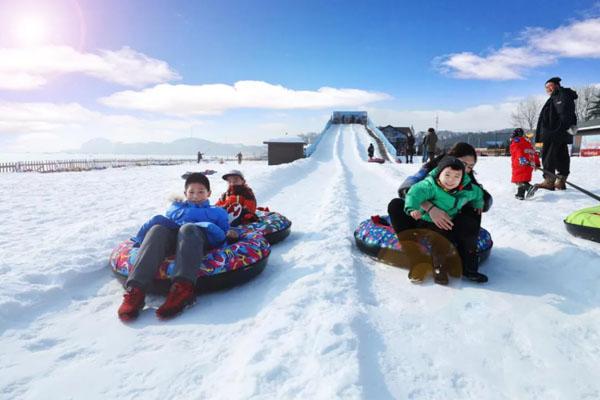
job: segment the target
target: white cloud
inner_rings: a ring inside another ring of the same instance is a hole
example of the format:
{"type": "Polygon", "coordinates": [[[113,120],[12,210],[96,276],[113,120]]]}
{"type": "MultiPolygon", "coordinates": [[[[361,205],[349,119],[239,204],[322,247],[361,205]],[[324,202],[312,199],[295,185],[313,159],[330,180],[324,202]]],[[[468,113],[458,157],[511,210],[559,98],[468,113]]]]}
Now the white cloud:
{"type": "Polygon", "coordinates": [[[518,47],[510,47],[506,46],[482,56],[469,52],[456,53],[436,58],[433,63],[441,72],[460,79],[505,80],[522,78],[527,70],[555,62],[560,57],[583,58],[600,58],[600,18],[591,18],[583,21],[577,21],[553,30],[548,30],[540,28],[528,28],[519,36],[525,41],[525,45],[518,47]]]}
{"type": "Polygon", "coordinates": [[[39,47],[11,48],[0,48],[0,89],[13,90],[30,90],[44,86],[51,77],[56,74],[79,73],[122,85],[136,87],[163,82],[179,78],[176,72],[172,70],[166,62],[149,57],[130,48],[124,47],[118,51],[102,50],[97,54],[80,52],[68,46],[41,46],[39,47]]]}
{"type": "Polygon", "coordinates": [[[552,53],[563,57],[584,58],[600,58],[600,18],[596,18],[577,22],[551,31],[540,29],[529,30],[530,37],[529,41],[534,47],[540,51],[552,53]]]}
{"type": "Polygon", "coordinates": [[[502,80],[521,79],[525,70],[534,67],[549,64],[555,62],[555,57],[545,54],[540,54],[528,48],[509,47],[505,47],[494,52],[487,56],[482,57],[470,52],[451,54],[437,60],[438,66],[441,71],[462,79],[502,80]]]}
{"type": "Polygon", "coordinates": [[[356,89],[340,89],[328,87],[323,87],[315,91],[303,90],[295,90],[261,81],[238,81],[234,85],[220,84],[192,85],[180,85],[162,84],[139,91],[122,91],[101,99],[101,103],[113,107],[163,113],[182,116],[189,115],[215,115],[229,109],[249,108],[264,109],[316,109],[340,107],[358,107],[374,102],[392,98],[384,93],[372,92],[356,89]]]}
{"type": "Polygon", "coordinates": [[[408,126],[412,125],[416,131],[425,131],[427,128],[435,126],[435,118],[438,117],[439,127],[440,130],[465,131],[477,132],[478,131],[487,131],[507,128],[511,126],[511,114],[516,108],[518,102],[503,102],[496,104],[486,104],[470,107],[459,111],[441,110],[409,110],[369,109],[369,116],[376,124],[381,125],[408,126]]]}
{"type": "MultiPolygon", "coordinates": [[[[267,119],[253,117],[249,120],[236,118],[232,120],[225,117],[202,121],[186,117],[176,118],[146,119],[124,114],[106,114],[90,110],[75,103],[64,104],[0,102],[0,140],[3,152],[44,152],[78,148],[84,142],[97,137],[105,138],[116,142],[146,142],[150,141],[167,142],[180,138],[192,136],[220,142],[258,144],[267,139],[287,132],[291,135],[312,131],[320,133],[330,115],[320,110],[287,113],[279,118],[271,118],[269,111],[264,115],[267,119]]],[[[439,128],[457,131],[484,131],[510,127],[510,113],[516,108],[517,101],[508,101],[497,104],[480,105],[457,111],[443,110],[411,110],[367,109],[372,120],[379,125],[412,125],[418,130],[424,130],[434,124],[435,115],[439,116],[439,128]]]]}
{"type": "Polygon", "coordinates": [[[87,109],[76,103],[65,104],[0,102],[0,140],[3,144],[2,151],[8,152],[37,151],[58,151],[66,149],[76,149],[84,142],[93,138],[100,137],[113,141],[128,142],[139,142],[153,141],[166,142],[189,135],[191,129],[202,126],[203,122],[191,119],[147,119],[139,118],[129,115],[117,115],[105,114],[87,109]]]}

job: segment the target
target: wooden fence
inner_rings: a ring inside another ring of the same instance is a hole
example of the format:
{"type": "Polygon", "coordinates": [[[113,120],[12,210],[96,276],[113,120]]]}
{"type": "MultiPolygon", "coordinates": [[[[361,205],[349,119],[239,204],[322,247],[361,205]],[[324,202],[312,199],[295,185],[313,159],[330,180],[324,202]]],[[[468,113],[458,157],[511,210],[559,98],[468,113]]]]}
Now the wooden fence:
{"type": "Polygon", "coordinates": [[[118,168],[134,166],[167,165],[174,165],[197,161],[194,159],[95,159],[93,160],[46,160],[34,161],[12,162],[0,162],[0,172],[37,172],[42,173],[86,171],[110,168],[118,168]]]}

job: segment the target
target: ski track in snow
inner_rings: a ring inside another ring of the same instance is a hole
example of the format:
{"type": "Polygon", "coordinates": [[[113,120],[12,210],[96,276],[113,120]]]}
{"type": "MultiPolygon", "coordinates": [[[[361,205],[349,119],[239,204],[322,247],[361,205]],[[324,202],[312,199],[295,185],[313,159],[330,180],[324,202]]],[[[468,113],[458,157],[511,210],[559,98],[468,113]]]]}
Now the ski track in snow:
{"type": "MultiPolygon", "coordinates": [[[[384,214],[401,181],[420,165],[366,163],[366,148],[372,140],[359,125],[334,125],[327,131],[313,157],[277,167],[245,162],[241,167],[261,204],[283,213],[293,221],[291,236],[273,248],[266,270],[254,280],[236,288],[199,296],[196,305],[172,321],[158,322],[153,312],[164,298],[150,295],[140,319],[125,326],[115,316],[124,291],[105,265],[111,250],[154,214],[163,213],[170,195],[182,191],[182,172],[208,168],[220,171],[210,177],[214,200],[227,186],[219,177],[238,164],[153,167],[44,175],[4,174],[0,183],[0,229],[9,234],[0,236],[0,274],[4,283],[0,289],[0,399],[79,398],[281,399],[285,398],[404,399],[472,398],[485,399],[599,399],[600,334],[598,244],[569,236],[561,221],[570,211],[595,204],[573,188],[563,193],[539,193],[530,201],[514,201],[507,158],[482,158],[477,166],[478,178],[495,198],[493,209],[484,215],[483,226],[492,233],[495,248],[482,270],[491,277],[486,286],[453,279],[447,288],[427,282],[415,286],[407,280],[407,271],[382,264],[357,251],[352,234],[358,223],[374,214],[384,214]]],[[[572,180],[594,192],[600,192],[600,178],[588,176],[598,168],[598,159],[574,159],[572,180]]]]}

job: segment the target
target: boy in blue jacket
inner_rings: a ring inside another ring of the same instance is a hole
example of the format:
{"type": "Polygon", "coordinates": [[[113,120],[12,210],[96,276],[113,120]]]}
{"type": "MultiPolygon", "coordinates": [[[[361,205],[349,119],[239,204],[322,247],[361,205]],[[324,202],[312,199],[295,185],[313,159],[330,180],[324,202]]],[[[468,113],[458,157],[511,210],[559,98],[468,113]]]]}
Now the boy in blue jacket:
{"type": "Polygon", "coordinates": [[[198,262],[204,257],[205,250],[222,245],[225,240],[229,225],[227,212],[219,207],[211,206],[208,199],[211,193],[209,179],[203,173],[193,173],[187,176],[185,183],[185,200],[175,200],[167,211],[165,216],[159,215],[152,218],[142,226],[137,235],[132,239],[140,249],[132,271],[126,282],[126,293],[117,314],[122,321],[128,321],[136,319],[145,304],[145,293],[152,282],[162,261],[170,254],[176,254],[176,269],[174,273],[173,281],[165,302],[156,311],[157,316],[162,319],[173,317],[195,301],[195,287],[198,262]]]}

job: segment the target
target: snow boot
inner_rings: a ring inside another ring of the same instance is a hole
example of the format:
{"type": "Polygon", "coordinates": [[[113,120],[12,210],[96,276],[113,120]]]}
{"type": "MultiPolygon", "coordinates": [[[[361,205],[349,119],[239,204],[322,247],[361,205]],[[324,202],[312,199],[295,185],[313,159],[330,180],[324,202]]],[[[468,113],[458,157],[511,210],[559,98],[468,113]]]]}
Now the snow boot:
{"type": "Polygon", "coordinates": [[[410,269],[408,277],[412,283],[422,283],[427,275],[427,274],[432,268],[432,264],[424,262],[422,263],[418,263],[412,266],[410,269]]]}
{"type": "Polygon", "coordinates": [[[529,199],[532,198],[538,189],[539,188],[535,185],[529,185],[529,187],[526,192],[525,195],[525,199],[529,199]]]}
{"type": "Polygon", "coordinates": [[[118,314],[119,318],[123,321],[131,321],[135,319],[139,316],[139,312],[144,308],[145,302],[145,295],[144,291],[140,288],[129,286],[124,296],[124,298],[122,303],[118,310],[118,314]]]}
{"type": "Polygon", "coordinates": [[[517,185],[517,191],[515,195],[515,198],[519,200],[524,200],[528,189],[528,185],[531,186],[527,183],[520,183],[518,184],[517,185]]]}
{"type": "Polygon", "coordinates": [[[167,319],[175,316],[182,312],[185,307],[191,305],[195,302],[195,288],[193,282],[182,280],[173,283],[170,289],[166,300],[156,311],[156,315],[161,319],[167,319]]]}
{"type": "Polygon", "coordinates": [[[433,270],[434,282],[441,285],[446,285],[449,283],[448,274],[446,268],[443,266],[437,266],[433,268],[433,270]]]}
{"type": "Polygon", "coordinates": [[[566,181],[567,177],[562,175],[557,175],[557,179],[555,180],[554,185],[555,190],[566,190],[566,181]]]}
{"type": "Polygon", "coordinates": [[[463,275],[466,279],[479,283],[484,283],[488,281],[488,277],[485,275],[478,272],[464,272],[463,275]]]}
{"type": "Polygon", "coordinates": [[[555,184],[554,180],[547,178],[545,178],[543,182],[535,185],[538,189],[543,189],[553,191],[555,190],[555,184]]]}

